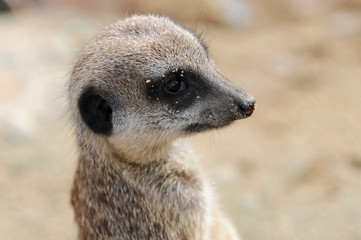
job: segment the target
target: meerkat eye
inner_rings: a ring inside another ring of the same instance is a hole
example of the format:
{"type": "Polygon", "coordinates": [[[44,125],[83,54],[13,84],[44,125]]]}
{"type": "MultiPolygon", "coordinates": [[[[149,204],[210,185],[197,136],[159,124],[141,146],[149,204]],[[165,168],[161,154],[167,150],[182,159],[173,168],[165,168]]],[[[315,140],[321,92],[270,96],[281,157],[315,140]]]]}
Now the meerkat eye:
{"type": "Polygon", "coordinates": [[[169,92],[174,93],[181,92],[187,89],[188,86],[187,86],[186,82],[183,81],[179,79],[175,78],[174,78],[167,82],[166,87],[166,88],[169,92]]]}

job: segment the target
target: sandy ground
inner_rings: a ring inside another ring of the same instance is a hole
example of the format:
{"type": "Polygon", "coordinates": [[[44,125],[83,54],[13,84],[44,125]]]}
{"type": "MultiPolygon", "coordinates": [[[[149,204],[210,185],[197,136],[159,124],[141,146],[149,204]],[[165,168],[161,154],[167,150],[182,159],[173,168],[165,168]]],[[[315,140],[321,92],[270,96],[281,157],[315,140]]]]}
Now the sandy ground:
{"type": "MultiPolygon", "coordinates": [[[[276,25],[271,24],[247,30],[239,30],[217,25],[207,25],[204,35],[220,72],[255,96],[257,100],[257,110],[252,118],[240,121],[225,129],[197,136],[191,139],[203,159],[203,165],[212,181],[219,200],[245,240],[290,240],[294,239],[331,240],[361,240],[361,18],[360,12],[347,13],[336,13],[310,20],[284,22],[276,25]]],[[[70,125],[66,118],[64,88],[74,57],[85,41],[106,23],[112,22],[115,18],[94,17],[84,13],[69,11],[20,12],[11,16],[0,14],[0,239],[45,239],[49,240],[76,239],[76,229],[69,201],[69,193],[76,162],[76,151],[70,125]]]]}

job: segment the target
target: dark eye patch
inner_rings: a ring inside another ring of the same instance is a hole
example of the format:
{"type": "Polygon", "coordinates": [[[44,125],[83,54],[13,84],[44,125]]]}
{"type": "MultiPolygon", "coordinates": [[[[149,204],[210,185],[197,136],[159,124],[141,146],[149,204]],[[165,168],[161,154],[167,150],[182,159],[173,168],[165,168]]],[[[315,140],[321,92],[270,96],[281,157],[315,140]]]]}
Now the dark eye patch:
{"type": "Polygon", "coordinates": [[[145,80],[146,90],[148,97],[149,101],[158,101],[169,104],[177,110],[181,110],[191,106],[194,101],[201,98],[206,96],[209,91],[210,87],[205,78],[204,79],[201,75],[193,72],[177,68],[161,76],[156,79],[151,79],[145,80]],[[178,87],[177,84],[181,84],[178,87]]]}

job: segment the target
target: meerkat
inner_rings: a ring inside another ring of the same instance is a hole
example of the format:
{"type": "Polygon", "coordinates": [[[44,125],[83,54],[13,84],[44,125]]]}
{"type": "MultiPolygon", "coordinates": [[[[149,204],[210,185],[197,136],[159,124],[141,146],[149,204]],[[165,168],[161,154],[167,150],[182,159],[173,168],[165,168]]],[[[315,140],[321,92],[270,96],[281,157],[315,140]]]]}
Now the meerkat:
{"type": "Polygon", "coordinates": [[[123,240],[140,239],[195,239],[199,240],[216,239],[238,239],[236,231],[224,216],[213,199],[208,182],[196,165],[196,156],[188,145],[178,139],[197,133],[226,126],[238,119],[249,117],[254,109],[255,99],[249,94],[229,81],[216,70],[213,62],[208,55],[207,47],[195,33],[166,17],[137,15],[116,22],[101,32],[83,49],[72,71],[68,91],[69,109],[74,122],[79,152],[79,158],[71,195],[71,201],[79,229],[78,234],[80,240],[101,239],[123,240]]]}

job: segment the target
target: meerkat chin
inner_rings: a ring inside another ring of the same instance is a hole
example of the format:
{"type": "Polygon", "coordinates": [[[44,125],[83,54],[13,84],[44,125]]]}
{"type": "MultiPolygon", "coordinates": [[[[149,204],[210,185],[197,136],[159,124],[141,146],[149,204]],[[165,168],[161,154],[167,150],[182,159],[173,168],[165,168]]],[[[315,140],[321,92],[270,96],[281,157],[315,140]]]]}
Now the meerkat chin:
{"type": "Polygon", "coordinates": [[[78,164],[73,185],[71,202],[75,212],[75,218],[79,228],[79,239],[123,239],[238,239],[236,232],[218,208],[211,195],[211,191],[208,183],[194,163],[195,156],[189,146],[185,146],[174,140],[181,137],[226,126],[238,119],[249,117],[254,109],[255,99],[243,90],[230,82],[216,70],[208,55],[207,47],[195,33],[165,17],[155,16],[134,16],[114,23],[98,34],[82,51],[73,69],[68,90],[69,109],[74,122],[79,152],[78,164]]]}

